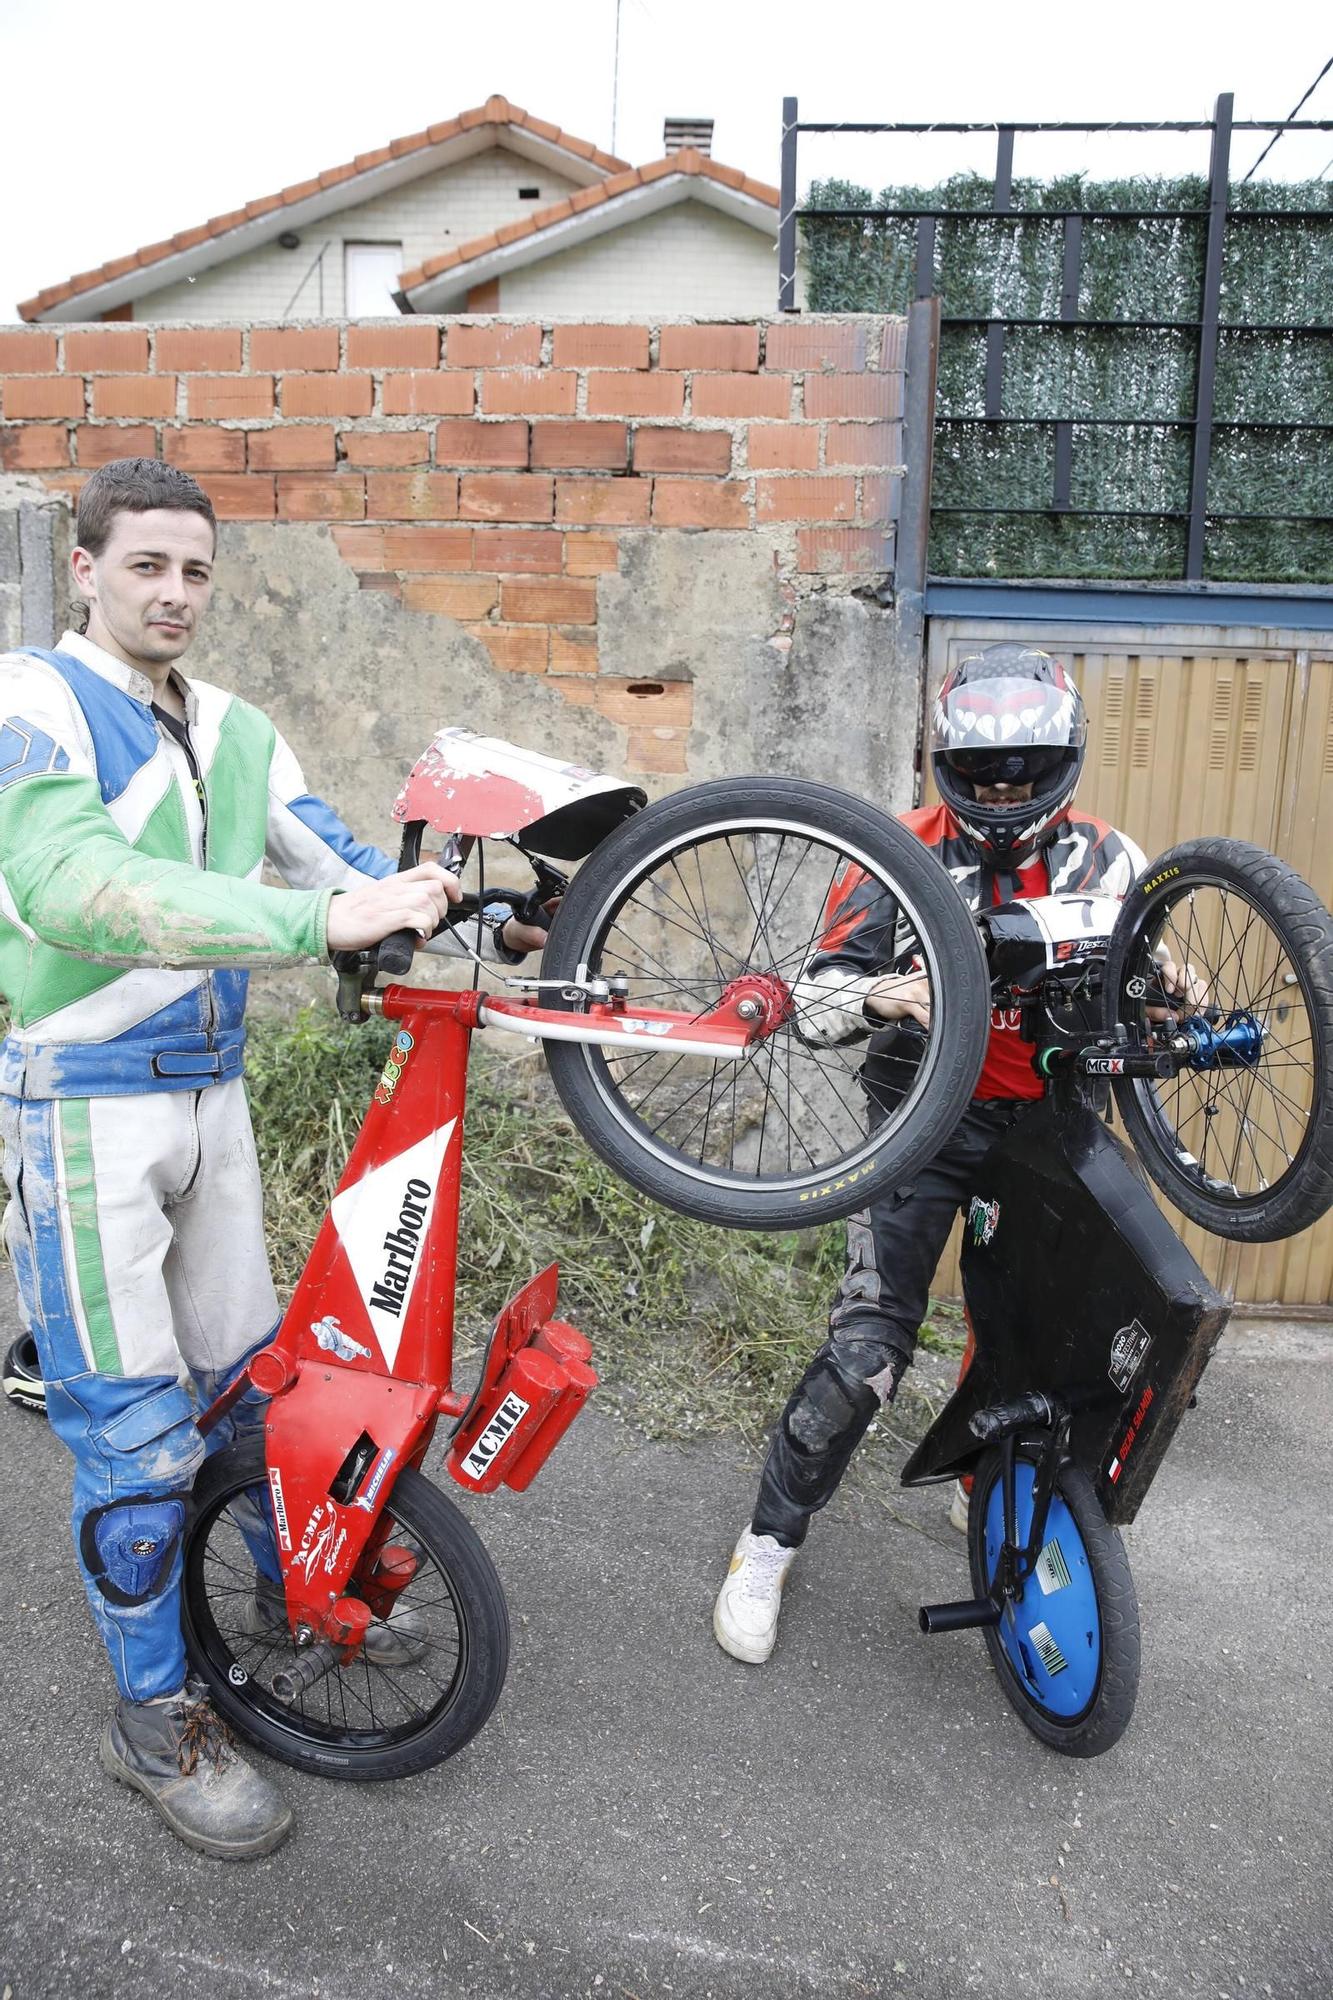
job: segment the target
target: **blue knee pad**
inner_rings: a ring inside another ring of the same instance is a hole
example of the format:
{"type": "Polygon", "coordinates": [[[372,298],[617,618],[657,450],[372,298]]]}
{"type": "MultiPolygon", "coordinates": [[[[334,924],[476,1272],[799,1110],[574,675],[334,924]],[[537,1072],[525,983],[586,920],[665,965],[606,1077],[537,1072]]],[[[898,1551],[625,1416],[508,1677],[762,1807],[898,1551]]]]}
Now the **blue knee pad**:
{"type": "Polygon", "coordinates": [[[80,1533],[80,1550],[88,1576],[108,1603],[122,1608],[142,1604],[160,1593],[166,1586],[185,1522],[185,1507],[182,1497],[140,1494],[91,1510],[84,1518],[80,1533]]]}

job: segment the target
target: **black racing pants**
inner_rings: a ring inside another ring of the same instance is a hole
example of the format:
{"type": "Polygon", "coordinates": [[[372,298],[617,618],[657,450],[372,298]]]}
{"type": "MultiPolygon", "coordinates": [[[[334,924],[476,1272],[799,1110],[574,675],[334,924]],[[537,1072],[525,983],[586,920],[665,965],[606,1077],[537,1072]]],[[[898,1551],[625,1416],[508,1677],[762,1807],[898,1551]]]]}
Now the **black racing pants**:
{"type": "Polygon", "coordinates": [[[752,1527],[790,1547],[805,1539],[811,1515],[831,1499],[868,1424],[893,1393],[912,1356],[929,1301],[929,1289],[956,1215],[975,1194],[987,1194],[977,1171],[990,1148],[1033,1104],[1022,1100],[988,1100],[971,1104],[946,1144],[912,1182],[888,1193],[848,1221],[848,1264],[830,1314],[828,1334],[787,1403],[773,1437],[763,1472],[752,1527]]]}

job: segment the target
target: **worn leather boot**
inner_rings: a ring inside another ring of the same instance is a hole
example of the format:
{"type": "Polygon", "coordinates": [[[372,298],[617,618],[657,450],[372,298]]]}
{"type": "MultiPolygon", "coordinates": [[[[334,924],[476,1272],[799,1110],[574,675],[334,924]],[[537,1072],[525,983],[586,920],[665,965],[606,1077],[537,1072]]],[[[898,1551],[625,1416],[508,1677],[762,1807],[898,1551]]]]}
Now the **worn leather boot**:
{"type": "Polygon", "coordinates": [[[265,1855],[277,1847],[291,1828],[292,1812],[268,1781],[238,1754],[231,1733],[200,1692],[186,1689],[166,1701],[133,1703],[121,1698],[103,1733],[100,1749],[102,1765],[113,1779],[142,1793],[183,1843],[214,1858],[244,1860],[265,1855]]]}

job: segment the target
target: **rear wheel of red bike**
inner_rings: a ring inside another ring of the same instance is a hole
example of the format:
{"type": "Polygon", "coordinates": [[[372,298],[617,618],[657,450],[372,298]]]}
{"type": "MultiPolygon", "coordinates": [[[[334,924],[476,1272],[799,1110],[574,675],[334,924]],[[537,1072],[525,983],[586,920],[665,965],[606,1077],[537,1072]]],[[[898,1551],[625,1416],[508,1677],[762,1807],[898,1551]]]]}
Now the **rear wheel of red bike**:
{"type": "Polygon", "coordinates": [[[420,1773],[458,1752],[486,1722],[503,1688],[510,1631],[500,1581],[488,1554],[463,1514],[421,1474],[410,1468],[400,1473],[384,1508],[391,1544],[415,1560],[415,1573],[400,1593],[388,1625],[377,1621],[361,1654],[291,1695],[273,1687],[301,1658],[292,1643],[284,1611],[274,1616],[272,1588],[265,1583],[275,1545],[262,1441],[224,1449],[207,1460],[194,1491],[184,1553],[183,1626],[191,1667],[206,1682],[216,1712],[269,1755],[320,1776],[347,1781],[378,1781],[420,1773]]]}
{"type": "MultiPolygon", "coordinates": [[[[801,780],[744,777],[683,790],[640,813],[605,839],[580,869],[554,921],[542,968],[545,978],[625,980],[629,1018],[638,1007],[705,1016],[743,986],[764,994],[769,1019],[737,1061],[653,1047],[651,1017],[626,1053],[580,1042],[547,1041],[546,1059],[557,1090],[580,1133],[616,1172],[645,1194],[702,1221],[753,1229],[802,1227],[846,1216],[911,1175],[945,1140],[970,1099],[984,1057],[990,996],[981,943],[970,913],[944,869],[902,825],[849,794],[801,780]],[[871,979],[908,967],[930,991],[930,1028],[898,1033],[878,1061],[895,1076],[892,1108],[871,1132],[859,1074],[874,1024],[861,1009],[871,979]],[[814,984],[808,971],[821,949],[835,953],[834,985],[814,984]],[[854,933],[853,958],[835,955],[854,933]]],[[[577,1011],[585,1002],[570,993],[562,1003],[577,1011]]]]}

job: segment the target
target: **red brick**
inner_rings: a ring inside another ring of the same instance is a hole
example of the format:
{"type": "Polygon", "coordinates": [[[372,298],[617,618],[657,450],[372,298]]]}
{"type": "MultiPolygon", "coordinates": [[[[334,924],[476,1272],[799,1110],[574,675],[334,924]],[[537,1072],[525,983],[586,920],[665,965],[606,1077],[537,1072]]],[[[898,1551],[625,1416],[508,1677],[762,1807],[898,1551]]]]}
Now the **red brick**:
{"type": "Polygon", "coordinates": [[[357,575],[358,589],[365,591],[377,591],[400,601],[402,596],[402,582],[395,574],[361,571],[357,575]]]}
{"type": "Polygon", "coordinates": [[[281,470],[296,469],[332,470],[336,462],[333,426],[317,424],[282,427],[249,433],[249,465],[252,470],[281,470]]]}
{"type": "Polygon", "coordinates": [[[385,415],[470,415],[474,406],[474,386],[472,375],[435,372],[388,374],[383,380],[382,405],[385,415]]]}
{"type": "Polygon", "coordinates": [[[474,532],[474,560],[479,569],[507,574],[521,573],[559,574],[563,567],[563,535],[555,530],[539,528],[479,527],[474,532]]]}
{"type": "Polygon", "coordinates": [[[645,326],[580,324],[554,327],[552,358],[555,367],[596,367],[622,369],[646,369],[649,364],[649,329],[645,326]]]}
{"type": "Polygon", "coordinates": [[[156,336],[155,365],[158,370],[176,370],[187,373],[240,370],[242,366],[242,334],[240,328],[162,329],[156,336]]]}
{"type": "Polygon", "coordinates": [[[3,385],[3,415],[7,419],[50,418],[81,418],[84,414],[84,385],[81,377],[50,376],[8,378],[3,385]]]}
{"type": "Polygon", "coordinates": [[[473,530],[469,527],[454,525],[439,526],[414,523],[410,525],[384,528],[379,566],[385,570],[425,572],[440,570],[455,573],[473,569],[473,530]]]}
{"type": "Polygon", "coordinates": [[[900,417],[902,413],[902,378],[899,374],[825,375],[810,374],[806,378],[804,388],[804,412],[807,418],[836,417],[885,420],[900,417]]]}
{"type": "Polygon", "coordinates": [[[628,732],[624,768],[635,773],[681,774],[688,772],[688,728],[631,728],[628,732]]]}
{"type": "Polygon", "coordinates": [[[42,332],[7,331],[0,333],[0,374],[47,373],[55,372],[57,367],[56,335],[42,332]]]}
{"type": "Polygon", "coordinates": [[[532,427],[532,466],[538,468],[624,471],[628,461],[628,433],[625,423],[577,421],[536,423],[532,427]]]}
{"type": "Polygon", "coordinates": [[[517,578],[503,580],[501,594],[501,614],[504,619],[520,623],[569,624],[590,624],[596,621],[596,585],[593,579],[566,578],[559,580],[517,578]]]}
{"type": "Polygon", "coordinates": [[[449,616],[456,619],[483,619],[495,605],[499,592],[499,583],[496,577],[469,575],[463,576],[414,577],[406,579],[403,586],[403,601],[410,610],[449,616]]]}
{"type": "Polygon", "coordinates": [[[661,526],[712,528],[744,528],[750,526],[744,486],[737,482],[710,482],[682,480],[658,480],[655,484],[653,515],[654,523],[661,526]]]}
{"type": "Polygon", "coordinates": [[[275,514],[275,484],[273,475],[254,475],[202,474],[199,482],[207,493],[219,518],[244,519],[273,519],[275,514]]]}
{"type": "Polygon", "coordinates": [[[73,332],[66,335],[64,365],[67,371],[112,372],[138,372],[147,370],[149,357],[148,332],[143,329],[124,328],[73,332]]]}
{"type": "Polygon", "coordinates": [[[905,366],[907,324],[903,318],[884,322],[882,328],[881,347],[878,366],[881,372],[903,371],[905,366]]]}
{"type": "Polygon", "coordinates": [[[205,426],[167,428],[163,433],[164,457],[169,462],[189,472],[213,471],[243,472],[246,464],[246,434],[239,430],[227,430],[205,426]]]}
{"type": "Polygon", "coordinates": [[[593,691],[594,706],[609,719],[627,727],[688,727],[692,717],[693,685],[690,681],[634,681],[609,678],[601,681],[593,691]]]}
{"type": "Polygon", "coordinates": [[[596,629],[588,627],[569,627],[562,630],[552,630],[550,636],[549,671],[554,674],[595,674],[598,670],[599,661],[596,629]]]}
{"type": "Polygon", "coordinates": [[[369,416],[373,406],[373,378],[368,375],[295,374],[282,376],[280,385],[282,414],[286,417],[319,416],[369,416]]]}
{"type": "Polygon", "coordinates": [[[880,468],[901,462],[902,428],[900,423],[884,422],[880,423],[835,423],[828,426],[826,434],[825,459],[827,465],[866,466],[880,468]]]}
{"type": "Polygon", "coordinates": [[[765,349],[765,367],[776,370],[865,369],[867,338],[865,325],[792,319],[768,327],[765,349]]]}
{"type": "Polygon", "coordinates": [[[268,418],[274,414],[274,384],[270,374],[232,376],[200,376],[187,378],[187,411],[191,418],[215,419],[268,418]]]}
{"type": "Polygon", "coordinates": [[[646,372],[621,372],[591,373],[588,377],[588,415],[595,416],[679,417],[683,413],[685,376],[681,373],[646,372]]]}
{"type": "Polygon", "coordinates": [[[336,370],[339,365],[339,332],[337,327],[317,328],[252,328],[250,339],[250,364],[253,369],[269,371],[291,371],[336,370]]]}
{"type": "Polygon", "coordinates": [[[347,367],[352,368],[436,368],[440,358],[440,332],[438,327],[424,320],[413,324],[381,326],[351,326],[347,338],[347,367]]]}
{"type": "Polygon", "coordinates": [[[62,425],[28,425],[9,429],[0,434],[0,469],[11,472],[62,467],[69,464],[69,431],[62,425]]]}
{"type": "Polygon", "coordinates": [[[663,325],[659,340],[659,365],[664,369],[698,369],[720,371],[755,371],[759,366],[759,330],[756,325],[663,325]]]}
{"type": "Polygon", "coordinates": [[[785,418],[791,413],[791,384],[787,377],[738,374],[709,375],[696,373],[692,382],[692,411],[695,417],[785,418]]]}
{"type": "Polygon", "coordinates": [[[448,366],[455,368],[510,366],[536,366],[540,358],[542,339],[541,326],[492,323],[488,325],[451,325],[447,330],[445,350],[448,366]]]}
{"type": "Polygon", "coordinates": [[[277,482],[278,515],[286,519],[355,521],[363,518],[366,510],[366,482],[360,475],[341,475],[324,478],[302,474],[279,475],[277,482]]]}
{"type": "Polygon", "coordinates": [[[367,482],[368,513],[371,518],[396,519],[453,520],[458,515],[458,479],[454,473],[435,473],[422,471],[413,473],[369,475],[367,482]]]}
{"type": "Polygon", "coordinates": [[[763,424],[751,426],[748,435],[748,462],[751,470],[816,470],[819,463],[819,427],[815,424],[794,424],[763,424]]]}
{"type": "Polygon", "coordinates": [[[475,520],[547,522],[553,514],[553,482],[549,476],[517,473],[504,475],[465,474],[461,477],[460,518],[475,520]]]}
{"type": "Polygon", "coordinates": [[[156,435],[153,427],[146,425],[81,425],[76,432],[78,464],[83,468],[93,468],[124,457],[156,457],[156,435]]]}
{"type": "Polygon", "coordinates": [[[35,475],[48,491],[60,493],[66,496],[72,505],[76,505],[82,488],[91,474],[72,471],[43,471],[35,475]]]}
{"type": "Polygon", "coordinates": [[[585,531],[567,534],[565,538],[565,574],[572,576],[594,576],[605,573],[615,573],[618,568],[619,545],[616,535],[585,531]]]}
{"type": "Polygon", "coordinates": [[[548,634],[545,626],[517,626],[494,623],[469,627],[470,633],[487,647],[495,666],[505,671],[541,674],[546,672],[548,652],[548,634]]]}
{"type": "Polygon", "coordinates": [[[636,472],[656,472],[706,474],[726,474],[731,468],[732,439],[729,431],[690,431],[674,429],[641,427],[635,432],[634,463],[636,472]]]}
{"type": "Polygon", "coordinates": [[[341,556],[355,567],[380,571],[385,569],[384,538],[387,531],[381,527],[353,526],[335,526],[332,531],[334,541],[341,556]]]}
{"type": "Polygon", "coordinates": [[[438,465],[499,467],[525,469],[528,462],[528,426],[522,422],[482,422],[470,417],[438,424],[435,436],[435,457],[438,465]]]}
{"type": "Polygon", "coordinates": [[[761,521],[792,521],[813,522],[854,520],[856,512],[856,483],[853,477],[795,477],[783,479],[761,479],[756,482],[756,520],[761,521]]]}
{"type": "Polygon", "coordinates": [[[371,432],[341,431],[338,436],[343,458],[350,464],[376,468],[400,467],[428,463],[430,456],[430,434],[424,431],[402,432],[371,432]]]}
{"type": "Polygon", "coordinates": [[[646,479],[558,479],[556,483],[556,518],[560,523],[631,525],[645,524],[649,519],[652,482],[646,479]]]}
{"type": "Polygon", "coordinates": [[[860,574],[890,572],[893,567],[893,536],[891,531],[862,528],[801,528],[798,532],[798,568],[805,573],[834,574],[860,574]]]}
{"type": "Polygon", "coordinates": [[[861,481],[860,518],[868,524],[897,521],[903,476],[894,474],[863,477],[861,481]]]}
{"type": "Polygon", "coordinates": [[[93,415],[100,417],[166,417],[175,415],[177,400],[177,376],[124,375],[112,377],[94,377],[93,382],[93,415]]]}
{"type": "Polygon", "coordinates": [[[487,371],[482,375],[481,406],[487,413],[572,416],[576,407],[577,377],[572,371],[528,370],[487,371]]]}

